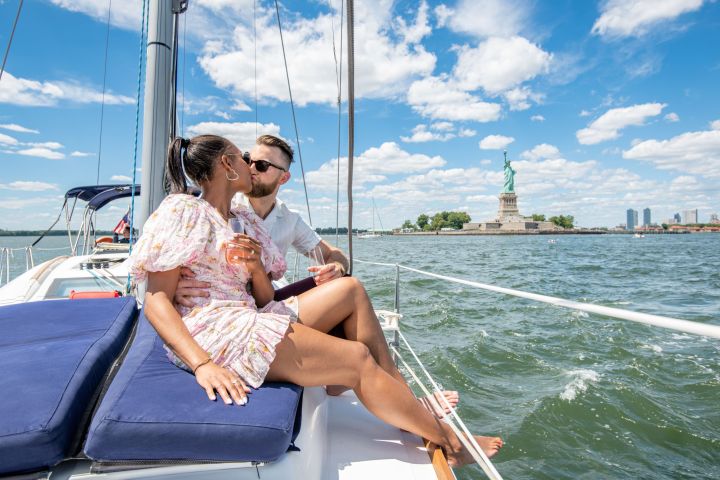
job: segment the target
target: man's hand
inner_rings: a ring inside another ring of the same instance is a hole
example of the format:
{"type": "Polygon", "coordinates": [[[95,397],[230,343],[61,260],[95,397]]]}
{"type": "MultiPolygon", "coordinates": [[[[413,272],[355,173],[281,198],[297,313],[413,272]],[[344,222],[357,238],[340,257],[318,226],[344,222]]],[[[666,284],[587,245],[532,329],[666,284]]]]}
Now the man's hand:
{"type": "Polygon", "coordinates": [[[190,308],[197,306],[191,297],[208,297],[210,284],[207,282],[196,280],[194,272],[188,268],[182,267],[180,270],[180,275],[173,299],[175,304],[184,306],[190,308]]]}
{"type": "Polygon", "coordinates": [[[345,275],[344,267],[338,262],[332,262],[321,266],[314,266],[308,267],[308,271],[309,271],[315,274],[314,279],[316,284],[319,285],[341,277],[345,275]]]}

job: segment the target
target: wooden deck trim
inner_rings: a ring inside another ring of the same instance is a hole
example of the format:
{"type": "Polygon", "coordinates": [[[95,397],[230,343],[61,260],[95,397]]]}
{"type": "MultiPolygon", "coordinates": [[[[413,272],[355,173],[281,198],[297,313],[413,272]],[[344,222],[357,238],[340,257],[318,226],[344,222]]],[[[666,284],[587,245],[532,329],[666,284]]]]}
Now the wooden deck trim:
{"type": "Polygon", "coordinates": [[[457,479],[449,466],[443,450],[433,443],[425,439],[423,439],[434,469],[437,476],[438,480],[454,480],[457,479]]]}

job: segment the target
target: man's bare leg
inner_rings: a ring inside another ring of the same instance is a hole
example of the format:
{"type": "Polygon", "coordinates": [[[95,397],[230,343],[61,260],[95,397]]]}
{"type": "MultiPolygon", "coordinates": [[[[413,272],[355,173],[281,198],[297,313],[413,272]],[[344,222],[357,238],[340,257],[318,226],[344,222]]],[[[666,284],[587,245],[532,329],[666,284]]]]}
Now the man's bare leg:
{"type": "MultiPolygon", "coordinates": [[[[338,325],[342,324],[347,340],[356,340],[366,345],[377,363],[394,378],[407,385],[402,375],[396,367],[370,300],[361,282],[352,277],[343,277],[316,287],[298,296],[301,323],[324,333],[328,332],[338,325]]],[[[436,393],[436,399],[442,408],[442,413],[432,406],[433,402],[427,398],[421,399],[423,406],[440,418],[449,412],[447,405],[436,393]]],[[[443,395],[452,408],[456,407],[459,401],[458,391],[445,391],[443,395]]],[[[339,395],[349,388],[337,385],[328,385],[327,390],[328,395],[339,395]]]]}
{"type": "MultiPolygon", "coordinates": [[[[352,388],[360,400],[374,415],[390,424],[421,436],[442,447],[445,451],[451,466],[460,466],[472,461],[471,455],[465,450],[460,441],[447,424],[439,420],[420,404],[406,385],[394,378],[377,364],[367,346],[359,342],[344,340],[329,336],[301,324],[292,325],[276,349],[276,355],[266,379],[272,381],[288,381],[304,386],[317,386],[329,384],[345,385],[352,388]]],[[[475,437],[488,457],[493,456],[502,446],[502,440],[497,437],[475,437]]]]}

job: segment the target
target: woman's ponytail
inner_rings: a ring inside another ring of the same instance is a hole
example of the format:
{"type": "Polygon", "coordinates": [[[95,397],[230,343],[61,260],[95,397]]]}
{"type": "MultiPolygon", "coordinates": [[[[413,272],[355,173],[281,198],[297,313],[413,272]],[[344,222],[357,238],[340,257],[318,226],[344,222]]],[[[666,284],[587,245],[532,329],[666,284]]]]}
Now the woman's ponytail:
{"type": "Polygon", "coordinates": [[[180,137],[175,138],[168,148],[168,152],[166,168],[166,180],[169,187],[170,193],[188,193],[188,178],[198,186],[205,182],[210,180],[215,163],[219,157],[232,147],[232,143],[225,138],[215,135],[200,135],[188,140],[180,137]]]}
{"type": "Polygon", "coordinates": [[[189,141],[180,137],[176,137],[169,146],[166,167],[166,178],[170,188],[170,193],[187,193],[188,187],[183,165],[183,158],[186,154],[189,141]]]}

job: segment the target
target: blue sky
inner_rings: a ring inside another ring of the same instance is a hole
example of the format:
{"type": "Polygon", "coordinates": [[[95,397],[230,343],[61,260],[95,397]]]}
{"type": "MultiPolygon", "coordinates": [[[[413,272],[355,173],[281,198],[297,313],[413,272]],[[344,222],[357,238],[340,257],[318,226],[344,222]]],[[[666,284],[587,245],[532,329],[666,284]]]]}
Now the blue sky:
{"type": "MultiPolygon", "coordinates": [[[[356,56],[355,225],[370,226],[373,198],[385,228],[441,210],[466,210],[475,222],[495,218],[502,181],[502,149],[507,148],[515,170],[521,213],[573,214],[580,226],[612,226],[625,221],[625,209],[651,207],[654,221],[662,222],[676,212],[698,208],[700,222],[720,210],[720,2],[704,0],[668,0],[552,1],[504,0],[406,1],[368,0],[356,4],[356,56]]],[[[57,215],[63,192],[73,186],[96,183],[108,1],[95,0],[26,0],[0,88],[0,229],[46,228],[57,215]]],[[[259,133],[275,133],[295,142],[273,3],[259,0],[253,36],[253,0],[191,0],[181,37],[186,48],[180,55],[181,122],[186,134],[215,133],[226,135],[243,148],[250,148],[257,128],[259,133]]],[[[337,83],[332,30],[339,51],[339,0],[317,0],[309,2],[283,2],[281,14],[314,226],[335,226],[337,168],[337,83]]],[[[100,183],[123,182],[132,175],[140,20],[140,1],[112,2],[100,170],[100,183]]],[[[298,162],[280,196],[295,209],[306,211],[298,162]]],[[[0,0],[0,46],[4,52],[17,6],[16,0],[0,0]]],[[[113,226],[126,207],[119,204],[102,215],[101,226],[113,226]]],[[[343,180],[347,163],[347,136],[342,133],[340,163],[343,180]]],[[[341,220],[346,215],[345,184],[341,185],[341,220]]]]}

